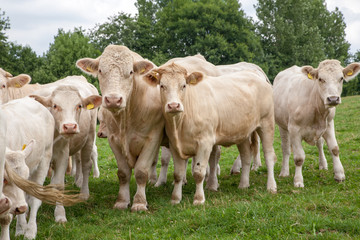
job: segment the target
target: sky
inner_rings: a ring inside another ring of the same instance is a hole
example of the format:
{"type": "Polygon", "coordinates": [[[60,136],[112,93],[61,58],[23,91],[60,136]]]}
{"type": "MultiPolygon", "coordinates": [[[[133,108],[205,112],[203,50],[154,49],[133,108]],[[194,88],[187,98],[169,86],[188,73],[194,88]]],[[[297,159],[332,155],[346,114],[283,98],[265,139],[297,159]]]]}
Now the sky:
{"type": "MultiPolygon", "coordinates": [[[[76,27],[81,27],[86,30],[95,27],[96,24],[101,24],[107,21],[109,17],[113,16],[121,12],[129,13],[134,15],[138,11],[134,5],[135,0],[2,0],[1,7],[1,11],[5,11],[5,16],[10,18],[10,29],[6,31],[9,41],[15,42],[24,46],[28,45],[40,56],[49,49],[49,45],[54,42],[54,38],[57,34],[59,27],[67,31],[72,30],[76,27]]],[[[353,53],[360,49],[360,0],[326,0],[328,9],[332,11],[337,7],[343,13],[346,25],[346,39],[351,45],[350,52],[353,53]]],[[[256,4],[257,0],[240,0],[243,9],[247,15],[256,20],[256,13],[253,5],[256,4]]]]}

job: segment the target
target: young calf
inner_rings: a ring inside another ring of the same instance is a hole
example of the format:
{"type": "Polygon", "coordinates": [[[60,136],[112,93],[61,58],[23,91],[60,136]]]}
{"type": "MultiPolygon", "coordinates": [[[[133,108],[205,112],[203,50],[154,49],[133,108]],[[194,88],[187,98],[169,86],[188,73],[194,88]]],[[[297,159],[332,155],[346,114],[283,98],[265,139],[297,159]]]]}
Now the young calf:
{"type": "MultiPolygon", "coordinates": [[[[160,86],[160,93],[163,115],[165,119],[165,129],[170,141],[170,148],[174,158],[175,170],[174,176],[175,182],[172,198],[172,203],[180,203],[182,196],[182,181],[185,170],[185,163],[187,158],[195,156],[193,174],[196,184],[196,192],[194,198],[194,204],[203,204],[205,200],[203,184],[209,157],[214,145],[230,146],[236,144],[240,152],[243,163],[243,169],[239,186],[241,188],[249,187],[250,155],[250,137],[255,131],[259,134],[262,141],[268,172],[268,178],[267,189],[272,192],[276,192],[276,184],[273,170],[276,156],[273,148],[274,126],[274,119],[272,93],[272,88],[268,83],[263,81],[256,75],[252,73],[236,74],[217,77],[206,76],[199,72],[188,73],[184,68],[173,63],[154,69],[143,78],[152,87],[160,86]]],[[[137,64],[134,68],[147,69],[149,62],[144,61],[137,64]]]]}
{"type": "Polygon", "coordinates": [[[338,60],[326,60],[321,62],[316,70],[310,66],[304,66],[302,67],[294,66],[281,72],[275,77],[274,86],[275,119],[279,127],[282,144],[283,157],[282,168],[280,176],[289,176],[289,159],[292,149],[294,156],[295,167],[294,187],[304,187],[302,172],[302,168],[305,158],[305,153],[302,146],[302,140],[312,145],[316,145],[319,149],[320,163],[320,169],[327,169],[327,163],[323,151],[322,137],[326,141],[333,159],[335,178],[336,182],[345,180],[344,170],[339,157],[339,148],[335,137],[334,120],[336,106],[341,103],[341,95],[343,82],[354,78],[360,71],[360,63],[353,63],[344,68],[340,64],[338,60]]]}

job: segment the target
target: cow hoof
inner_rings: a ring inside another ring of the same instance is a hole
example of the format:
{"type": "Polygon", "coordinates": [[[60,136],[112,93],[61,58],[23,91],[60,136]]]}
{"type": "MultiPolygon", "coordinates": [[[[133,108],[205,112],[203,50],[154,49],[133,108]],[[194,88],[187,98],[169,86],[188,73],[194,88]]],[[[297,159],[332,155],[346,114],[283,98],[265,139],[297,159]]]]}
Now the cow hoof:
{"type": "Polygon", "coordinates": [[[133,212],[142,211],[146,211],[148,210],[146,206],[146,204],[136,203],[138,204],[133,204],[132,208],[131,206],[131,211],[133,212]]]}
{"type": "Polygon", "coordinates": [[[24,236],[25,239],[35,239],[36,237],[36,232],[27,231],[25,235],[24,236]]]}
{"type": "Polygon", "coordinates": [[[319,165],[319,170],[328,170],[328,166],[325,166],[319,165]]]}
{"type": "Polygon", "coordinates": [[[240,174],[240,171],[235,170],[231,170],[230,175],[236,175],[240,174]]]}
{"type": "Polygon", "coordinates": [[[238,187],[240,189],[245,189],[250,187],[250,184],[249,183],[245,183],[244,185],[244,183],[240,183],[238,187]]]}
{"type": "Polygon", "coordinates": [[[171,204],[175,205],[180,203],[181,200],[171,200],[171,204]]]}
{"type": "Polygon", "coordinates": [[[100,176],[100,172],[95,170],[93,173],[93,178],[99,178],[100,176]]]}
{"type": "Polygon", "coordinates": [[[253,165],[251,168],[251,170],[256,171],[259,169],[259,166],[257,166],[253,165]]]}
{"type": "Polygon", "coordinates": [[[148,181],[151,185],[155,185],[157,181],[157,179],[149,179],[149,181],[148,181]]]}
{"type": "Polygon", "coordinates": [[[267,191],[273,194],[276,194],[277,192],[277,188],[275,187],[271,187],[273,188],[268,188],[267,191]]]}
{"type": "Polygon", "coordinates": [[[201,200],[195,200],[193,201],[193,205],[203,205],[205,203],[205,199],[201,200]]]}
{"type": "Polygon", "coordinates": [[[17,228],[16,231],[15,236],[17,237],[25,234],[23,230],[23,229],[18,230],[17,228]]]}
{"type": "Polygon", "coordinates": [[[304,186],[303,182],[295,182],[294,185],[294,187],[299,188],[304,188],[304,186]]]}
{"type": "Polygon", "coordinates": [[[345,179],[345,175],[343,174],[335,174],[335,175],[334,179],[338,182],[343,182],[345,179]]]}
{"type": "Polygon", "coordinates": [[[166,183],[167,182],[159,181],[158,182],[157,181],[155,185],[153,186],[158,187],[165,185],[166,183]]]}
{"type": "Polygon", "coordinates": [[[80,197],[82,200],[87,201],[88,200],[90,195],[87,193],[82,193],[80,197]]]}
{"type": "Polygon", "coordinates": [[[281,171],[281,174],[280,172],[279,177],[289,177],[289,172],[285,172],[281,171]]]}
{"type": "Polygon", "coordinates": [[[66,223],[67,221],[66,217],[62,216],[56,216],[55,218],[55,222],[60,223],[66,223]]]}
{"type": "Polygon", "coordinates": [[[126,209],[129,207],[130,203],[126,202],[117,202],[115,203],[113,208],[116,209],[121,209],[119,210],[126,209]]]}
{"type": "Polygon", "coordinates": [[[216,184],[209,185],[207,184],[205,188],[205,189],[216,192],[218,191],[218,187],[219,185],[218,184],[214,185],[216,184]]]}
{"type": "Polygon", "coordinates": [[[81,188],[83,180],[81,176],[80,178],[77,179],[75,183],[76,186],[80,188],[81,188]]]}

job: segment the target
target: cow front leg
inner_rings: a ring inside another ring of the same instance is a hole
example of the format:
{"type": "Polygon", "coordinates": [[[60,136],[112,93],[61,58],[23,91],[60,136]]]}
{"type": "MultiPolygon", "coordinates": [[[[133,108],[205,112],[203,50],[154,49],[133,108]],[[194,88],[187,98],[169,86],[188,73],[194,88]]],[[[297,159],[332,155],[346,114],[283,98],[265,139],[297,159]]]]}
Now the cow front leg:
{"type": "Polygon", "coordinates": [[[117,174],[119,182],[119,189],[118,196],[113,208],[118,209],[126,209],[129,207],[130,203],[130,191],[129,187],[131,175],[132,172],[126,161],[125,157],[117,151],[114,151],[114,148],[113,151],[115,155],[117,161],[118,169],[117,174]]]}
{"type": "Polygon", "coordinates": [[[334,179],[339,182],[343,181],[345,180],[345,176],[344,169],[340,160],[339,155],[339,148],[336,140],[335,133],[334,125],[334,121],[332,120],[333,121],[329,122],[328,127],[326,131],[323,136],[327,144],[329,150],[332,156],[333,162],[334,175],[334,179]]]}
{"type": "Polygon", "coordinates": [[[305,153],[302,146],[301,141],[301,136],[299,136],[298,132],[294,131],[294,133],[289,132],[291,133],[290,134],[291,147],[293,151],[295,167],[294,186],[297,187],[304,187],[303,177],[302,172],[302,166],[304,162],[305,158],[305,153]]]}
{"type": "Polygon", "coordinates": [[[0,221],[1,228],[1,232],[0,239],[3,240],[10,240],[10,224],[12,220],[13,216],[12,214],[6,214],[8,215],[1,216],[0,221]]]}
{"type": "Polygon", "coordinates": [[[89,191],[89,179],[90,173],[92,166],[92,161],[91,157],[93,146],[93,144],[88,141],[85,145],[81,150],[81,154],[80,155],[81,159],[82,179],[82,183],[80,192],[82,193],[84,201],[88,199],[90,194],[89,191]]]}
{"type": "Polygon", "coordinates": [[[323,150],[323,146],[324,140],[325,139],[321,138],[316,142],[317,149],[318,147],[319,157],[319,168],[320,170],[325,169],[323,170],[328,170],[328,166],[327,161],[325,157],[324,151],[323,150]]]}
{"type": "MultiPolygon", "coordinates": [[[[174,149],[170,146],[172,155],[173,155],[174,169],[174,186],[171,199],[171,203],[174,204],[179,204],[182,198],[182,188],[184,177],[186,174],[187,159],[182,159],[174,149]]],[[[194,162],[194,157],[193,160],[194,162]]]]}
{"type": "Polygon", "coordinates": [[[281,140],[282,154],[283,152],[282,166],[281,171],[279,176],[282,177],[288,177],[289,175],[289,163],[291,152],[290,144],[289,133],[287,130],[280,127],[279,128],[279,129],[281,140]]]}
{"type": "Polygon", "coordinates": [[[156,154],[154,156],[153,162],[151,166],[151,168],[149,180],[150,184],[151,184],[155,185],[157,181],[157,173],[156,168],[158,160],[159,152],[160,148],[158,148],[158,150],[156,154]]]}
{"type": "MultiPolygon", "coordinates": [[[[196,185],[196,190],[195,192],[193,204],[196,205],[200,205],[204,203],[205,201],[205,197],[203,185],[206,173],[206,169],[208,165],[211,152],[213,148],[213,144],[206,144],[206,141],[203,145],[199,145],[195,159],[195,162],[193,171],[193,175],[196,185]]],[[[216,169],[215,172],[216,174],[216,169]]]]}

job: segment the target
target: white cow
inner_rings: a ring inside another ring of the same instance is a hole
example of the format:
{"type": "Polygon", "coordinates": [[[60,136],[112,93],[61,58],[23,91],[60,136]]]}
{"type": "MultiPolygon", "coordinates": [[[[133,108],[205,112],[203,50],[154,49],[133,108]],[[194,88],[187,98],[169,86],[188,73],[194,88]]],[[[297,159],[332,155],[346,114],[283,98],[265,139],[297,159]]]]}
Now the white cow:
{"type": "MultiPolygon", "coordinates": [[[[164,65],[151,71],[142,79],[155,89],[160,86],[160,92],[163,115],[165,119],[165,129],[170,141],[170,148],[173,155],[175,168],[174,178],[175,182],[172,198],[172,204],[180,203],[182,196],[182,181],[185,170],[185,162],[188,157],[196,156],[196,162],[194,166],[193,173],[196,184],[196,190],[194,198],[194,205],[203,204],[205,200],[203,184],[209,157],[214,145],[221,145],[228,146],[234,144],[238,146],[243,164],[243,169],[239,186],[241,188],[249,187],[250,157],[250,147],[255,145],[250,143],[250,135],[254,136],[254,131],[258,132],[262,141],[268,172],[268,178],[267,189],[272,192],[276,192],[276,184],[273,170],[276,157],[273,147],[274,127],[274,118],[272,94],[272,89],[270,85],[262,80],[255,74],[248,72],[238,74],[215,77],[206,76],[198,71],[190,74],[182,67],[173,63],[169,65],[164,65]]],[[[150,69],[151,63],[145,61],[136,64],[134,68],[150,69]]]]}
{"type": "Polygon", "coordinates": [[[337,60],[326,60],[321,62],[316,70],[310,66],[304,66],[302,67],[294,66],[279,73],[274,80],[274,90],[275,116],[276,122],[279,126],[280,134],[282,141],[283,161],[280,176],[289,176],[289,159],[292,149],[294,157],[295,166],[294,187],[304,187],[302,172],[302,168],[305,158],[305,154],[302,145],[302,140],[312,145],[316,145],[319,150],[320,169],[327,169],[327,163],[323,151],[322,137],[326,141],[333,159],[333,164],[336,182],[345,180],[344,170],[339,158],[339,148],[335,137],[334,120],[336,106],[341,103],[341,96],[343,81],[348,81],[356,76],[360,71],[360,63],[354,63],[350,64],[344,69],[337,60]]]}
{"type": "MultiPolygon", "coordinates": [[[[34,98],[49,109],[55,120],[55,126],[53,156],[53,160],[54,174],[51,180],[51,184],[64,184],[64,179],[68,161],[68,156],[73,155],[80,151],[82,174],[82,179],[81,192],[86,200],[89,196],[88,180],[92,164],[91,157],[96,131],[96,117],[97,113],[95,109],[101,104],[101,99],[96,88],[91,84],[82,76],[70,76],[61,80],[63,84],[53,87],[40,89],[30,96],[34,98]]],[[[55,209],[55,222],[67,222],[64,207],[58,204],[55,209]]]]}
{"type": "MultiPolygon", "coordinates": [[[[9,73],[0,68],[0,103],[5,103],[11,100],[20,98],[31,95],[35,91],[46,88],[52,89],[57,86],[67,82],[66,78],[58,81],[46,84],[29,84],[31,80],[30,76],[26,74],[21,74],[14,77],[9,73]]],[[[99,171],[97,161],[97,148],[94,140],[92,152],[92,159],[94,168],[93,173],[93,177],[99,177],[99,171]]],[[[83,176],[79,170],[82,168],[78,168],[76,183],[77,186],[81,185],[81,180],[80,176],[83,176]]],[[[75,155],[74,162],[76,159],[80,159],[78,152],[76,157],[75,155]]],[[[76,165],[74,165],[74,170],[76,170],[76,165]]]]}
{"type": "Polygon", "coordinates": [[[131,51],[125,46],[110,45],[106,47],[102,55],[95,59],[87,58],[81,59],[77,61],[76,65],[86,73],[98,78],[103,100],[102,106],[108,114],[105,118],[106,125],[108,129],[108,141],[117,161],[118,169],[118,175],[120,186],[117,200],[113,208],[122,209],[126,209],[130,203],[130,195],[129,186],[132,169],[134,168],[134,173],[137,185],[137,189],[131,209],[133,211],[147,210],[147,204],[145,190],[146,184],[149,178],[156,182],[156,175],[154,176],[157,160],[158,153],[163,136],[164,122],[161,111],[159,88],[155,88],[149,89],[146,84],[138,77],[143,73],[149,69],[134,68],[133,64],[144,59],[136,53],[131,51]]]}

